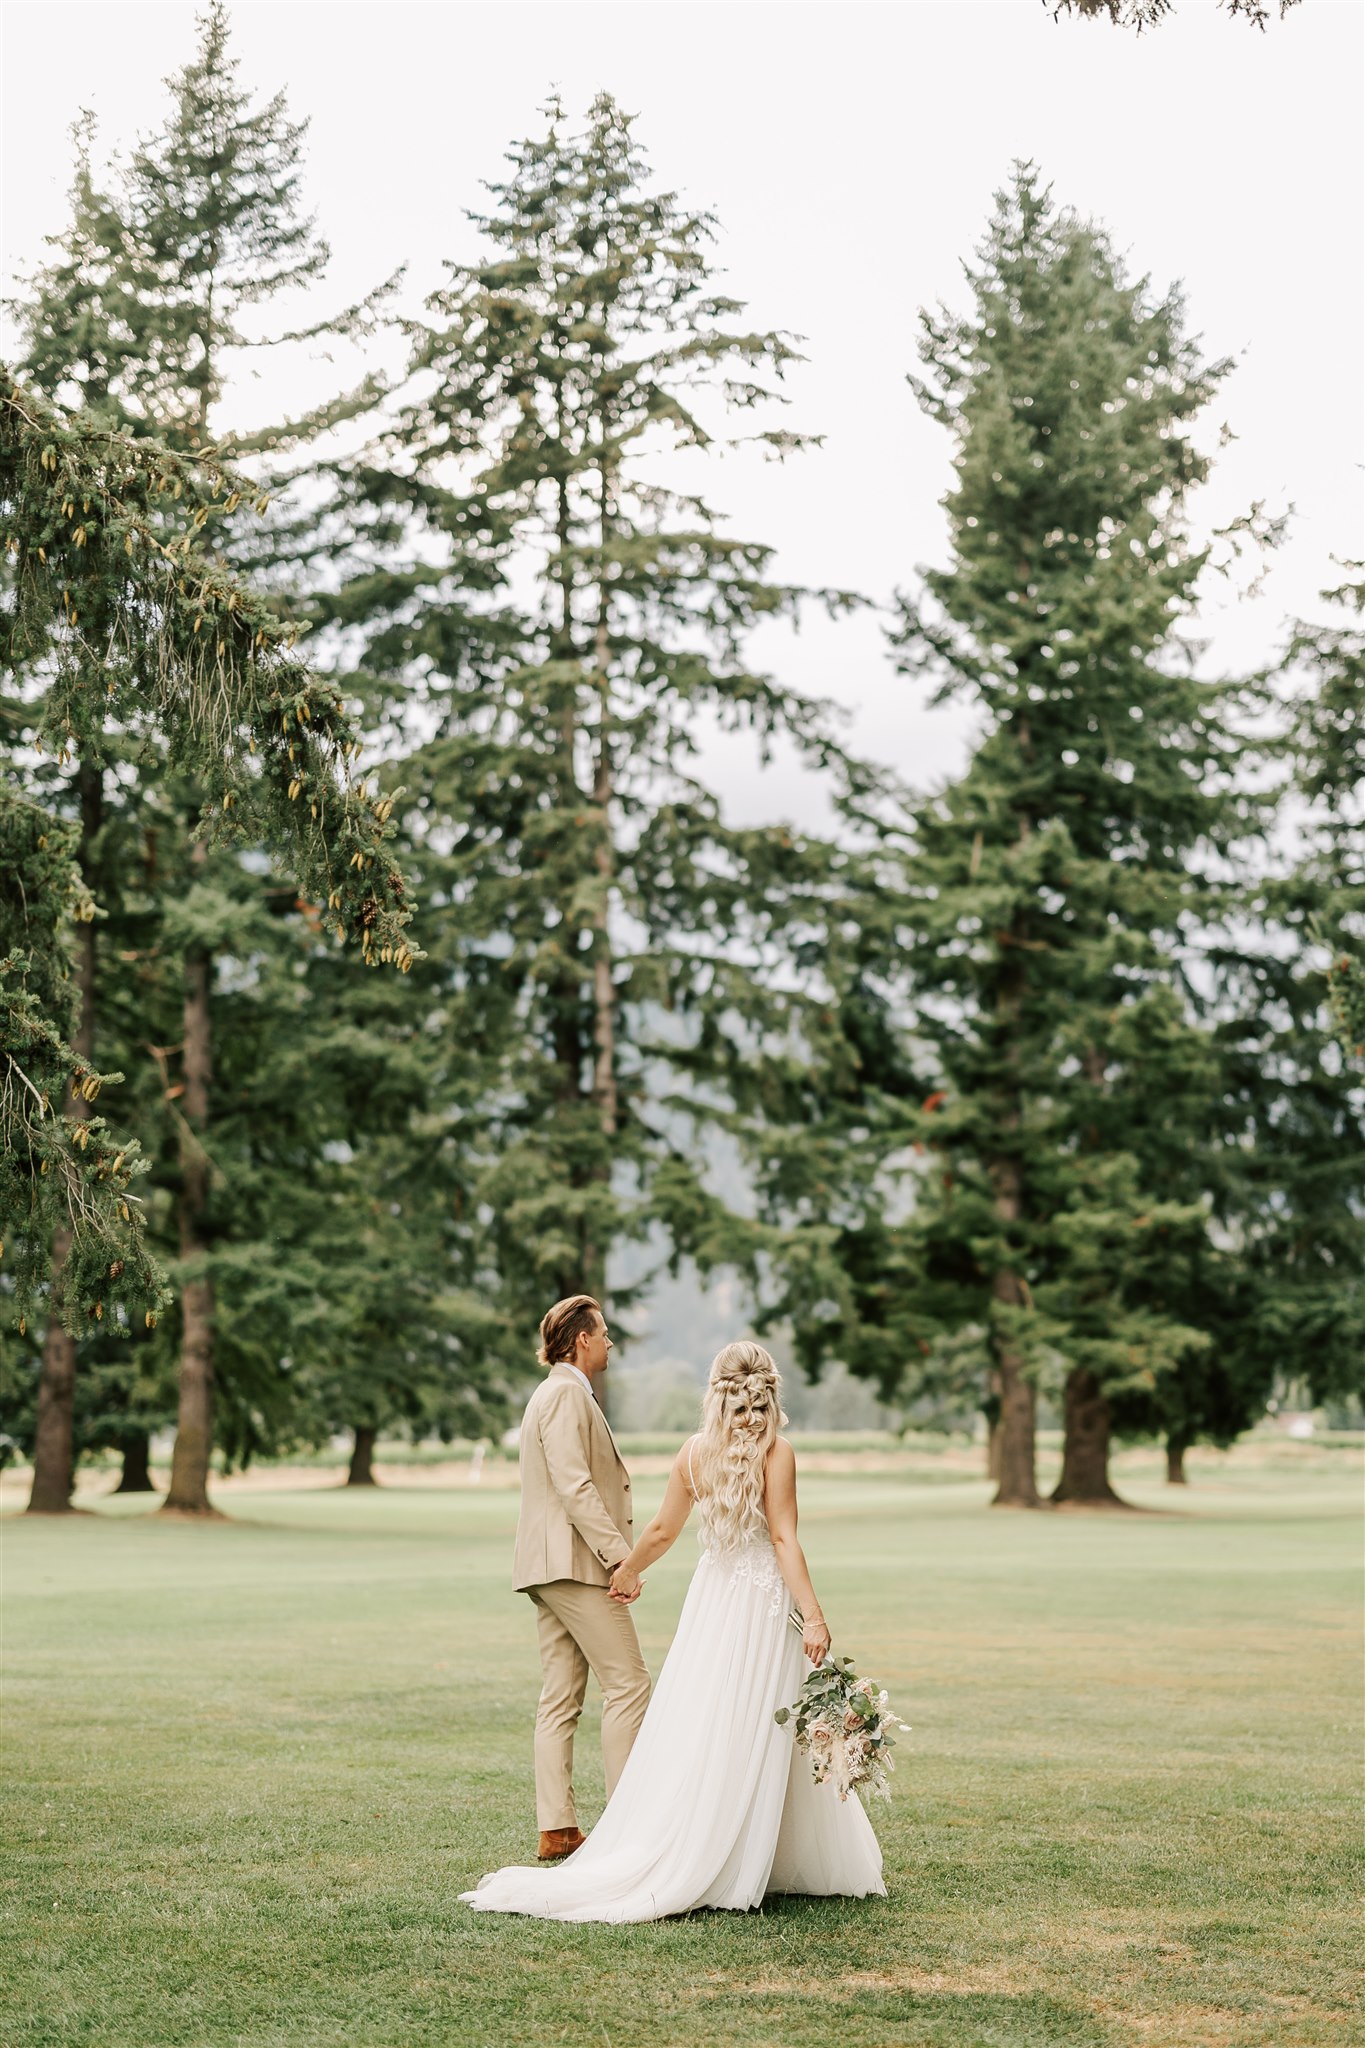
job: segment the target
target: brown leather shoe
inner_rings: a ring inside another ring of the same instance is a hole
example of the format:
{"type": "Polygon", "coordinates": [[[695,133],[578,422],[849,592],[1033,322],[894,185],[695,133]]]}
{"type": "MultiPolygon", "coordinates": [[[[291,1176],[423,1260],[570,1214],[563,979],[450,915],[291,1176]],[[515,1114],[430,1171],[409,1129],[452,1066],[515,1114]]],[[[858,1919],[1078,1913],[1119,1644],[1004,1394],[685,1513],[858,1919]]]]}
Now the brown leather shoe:
{"type": "Polygon", "coordinates": [[[576,1826],[565,1829],[540,1831],[538,1859],[543,1862],[552,1862],[561,1860],[571,1854],[585,1842],[586,1836],[576,1826]]]}

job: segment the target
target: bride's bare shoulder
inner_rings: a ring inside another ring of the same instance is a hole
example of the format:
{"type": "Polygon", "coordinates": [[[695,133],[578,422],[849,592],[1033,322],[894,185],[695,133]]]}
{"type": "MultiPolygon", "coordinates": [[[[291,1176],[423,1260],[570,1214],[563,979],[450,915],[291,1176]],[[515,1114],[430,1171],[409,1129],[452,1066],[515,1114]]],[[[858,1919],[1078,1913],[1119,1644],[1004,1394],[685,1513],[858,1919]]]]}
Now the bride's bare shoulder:
{"type": "Polygon", "coordinates": [[[696,1499],[695,1474],[695,1454],[700,1445],[700,1434],[694,1434],[685,1439],[678,1451],[673,1462],[672,1470],[683,1482],[689,1494],[696,1499]]]}
{"type": "Polygon", "coordinates": [[[774,1439],[768,1454],[767,1464],[770,1471],[794,1471],[796,1461],[794,1448],[786,1438],[779,1436],[774,1439]]]}

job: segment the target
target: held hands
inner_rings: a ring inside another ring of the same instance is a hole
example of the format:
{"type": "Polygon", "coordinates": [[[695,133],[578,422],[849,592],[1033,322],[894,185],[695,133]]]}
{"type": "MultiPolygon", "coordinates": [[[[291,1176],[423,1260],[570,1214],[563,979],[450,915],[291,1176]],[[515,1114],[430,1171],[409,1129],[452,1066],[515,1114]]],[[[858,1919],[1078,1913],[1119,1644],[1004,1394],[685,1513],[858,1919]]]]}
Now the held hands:
{"type": "Polygon", "coordinates": [[[639,1573],[631,1569],[627,1561],[622,1561],[613,1571],[609,1588],[610,1598],[629,1605],[639,1598],[644,1583],[639,1573]]]}

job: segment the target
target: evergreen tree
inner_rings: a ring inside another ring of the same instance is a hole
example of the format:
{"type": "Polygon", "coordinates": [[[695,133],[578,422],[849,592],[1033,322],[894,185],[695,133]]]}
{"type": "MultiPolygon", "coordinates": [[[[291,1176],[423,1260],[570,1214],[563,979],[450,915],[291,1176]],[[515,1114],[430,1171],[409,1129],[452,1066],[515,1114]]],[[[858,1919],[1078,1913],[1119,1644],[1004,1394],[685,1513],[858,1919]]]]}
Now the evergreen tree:
{"type": "MultiPolygon", "coordinates": [[[[366,1210],[379,1146],[409,1199],[406,1228],[392,1227],[382,1301],[367,1315],[370,1334],[396,1322],[409,1330],[404,1353],[367,1351],[365,1413],[398,1372],[397,1412],[471,1412],[489,1379],[450,1336],[451,1272],[433,1289],[417,1262],[430,1247],[413,1227],[417,1175],[397,1170],[406,1135],[373,1123],[377,1105],[400,1125],[395,1077],[418,1071],[405,1057],[412,1013],[356,994],[371,986],[330,958],[315,905],[271,884],[258,857],[206,856],[187,829],[198,797],[193,778],[144,753],[118,787],[138,811],[142,859],[114,862],[110,883],[134,876],[119,953],[136,955],[138,1009],[127,1018],[140,1129],[155,1146],[153,1220],[185,1286],[187,1316],[180,1365],[183,1422],[172,1504],[203,1509],[212,1418],[226,1458],[241,1458],[331,1425],[316,1387],[358,1348],[341,1310],[361,1310],[355,1277],[339,1287],[340,1246],[356,1242],[355,1211],[366,1210]],[[440,1306],[436,1333],[410,1311],[426,1299],[440,1306]]],[[[122,421],[194,451],[207,445],[229,355],[262,344],[243,331],[246,310],[320,275],[327,252],[297,207],[302,129],[289,123],[280,97],[257,110],[238,85],[222,7],[201,17],[198,53],[172,84],[172,114],[108,199],[81,166],[70,233],[59,264],[32,282],[22,309],[36,370],[67,396],[89,384],[73,336],[89,351],[93,322],[81,314],[81,290],[130,314],[102,352],[118,361],[119,381],[106,380],[122,421]]],[[[126,1439],[144,1463],[150,1389],[175,1368],[166,1327],[121,1353],[87,1339],[88,1389],[76,1412],[76,1440],[126,1439]]],[[[316,511],[305,492],[289,517],[217,522],[221,556],[287,589],[314,550],[316,511]]],[[[312,442],[375,400],[370,380],[306,416],[233,442],[266,466],[277,489],[307,476],[312,442]]],[[[290,339],[363,332],[379,295],[290,339]]],[[[361,1368],[348,1381],[360,1400],[361,1368]]]]}
{"type": "MultiPolygon", "coordinates": [[[[303,126],[290,121],[282,93],[258,107],[238,81],[225,6],[215,0],[199,19],[198,49],[170,82],[171,110],[161,129],[135,152],[128,170],[128,205],[136,236],[139,298],[149,338],[140,367],[139,400],[162,436],[191,449],[214,445],[213,418],[231,355],[255,345],[242,324],[248,311],[319,279],[329,252],[300,205],[303,126]]],[[[175,892],[170,925],[178,938],[183,981],[181,1087],[176,1113],[175,1213],[181,1294],[181,1341],[176,1448],[167,1505],[192,1512],[206,1508],[215,1388],[227,1361],[215,1359],[216,1309],[213,1257],[233,1208],[219,1164],[224,1200],[214,1204],[215,998],[219,958],[246,955],[271,936],[239,863],[213,865],[185,833],[181,862],[167,862],[167,883],[175,892]]],[[[317,417],[267,430],[239,453],[296,443],[354,409],[344,400],[317,417]]],[[[249,533],[224,536],[229,556],[260,568],[275,561],[249,533]]],[[[197,792],[170,775],[163,793],[170,807],[188,821],[197,792]]],[[[345,317],[324,327],[343,331],[355,322],[345,317]]]]}
{"type": "Polygon", "coordinates": [[[486,1232],[461,1180],[461,1123],[478,1105],[460,1095],[471,1069],[433,1054],[430,1013],[419,981],[356,975],[351,962],[321,942],[312,918],[292,916],[250,950],[251,973],[237,972],[214,997],[221,1049],[213,1152],[230,1206],[214,1246],[219,1341],[225,1362],[222,1450],[235,1459],[350,1428],[360,1445],[359,1472],[380,1430],[398,1425],[418,1433],[482,1435],[511,1419],[503,1333],[483,1259],[486,1232]],[[432,1174],[438,1149],[444,1171],[432,1174]]]}
{"type": "Polygon", "coordinates": [[[61,234],[45,238],[52,257],[23,280],[23,294],[5,306],[25,339],[19,366],[28,383],[70,409],[83,411],[128,431],[141,417],[134,398],[146,354],[142,307],[137,288],[137,266],[130,227],[116,193],[100,183],[94,168],[95,119],[87,111],[72,125],[71,138],[75,160],[68,200],[69,218],[61,234]]]}
{"type": "MultiPolygon", "coordinates": [[[[314,678],[291,653],[294,631],[195,542],[215,512],[231,514],[246,487],[228,468],[118,434],[96,417],[58,413],[7,375],[0,407],[0,504],[9,580],[0,621],[0,665],[13,680],[4,706],[12,769],[0,793],[13,886],[3,932],[4,1045],[2,1219],[16,1255],[7,1284],[17,1319],[24,1325],[46,1293],[48,1246],[57,1243],[54,1306],[72,1333],[139,1311],[151,1318],[161,1300],[132,1183],[139,1155],[87,1112],[109,1078],[69,1040],[88,1003],[75,1003],[59,940],[62,906],[74,900],[86,925],[96,906],[72,860],[80,841],[62,821],[80,791],[53,789],[47,830],[12,763],[29,746],[61,768],[108,767],[136,734],[150,754],[173,757],[203,793],[198,823],[214,839],[253,829],[266,843],[289,848],[300,885],[328,907],[328,925],[360,942],[366,957],[411,965],[403,880],[384,845],[388,812],[347,771],[356,741],[335,688],[314,678]],[[164,511],[185,501],[197,506],[190,526],[164,511]]],[[[60,1510],[68,1503],[72,1452],[72,1380],[49,1345],[39,1392],[33,1506],[60,1510]]]]}
{"type": "MultiPolygon", "coordinates": [[[[101,187],[93,170],[94,119],[86,113],[72,128],[76,156],[67,229],[48,241],[52,259],[25,281],[24,297],[10,306],[27,343],[18,368],[42,392],[126,432],[141,425],[135,394],[146,345],[131,233],[114,193],[101,187]]],[[[106,973],[107,956],[125,954],[134,943],[123,915],[124,877],[136,864],[140,780],[129,768],[136,746],[122,747],[107,728],[100,755],[84,754],[72,772],[53,760],[29,771],[28,782],[63,809],[68,798],[80,821],[77,855],[83,886],[99,912],[77,924],[78,1006],[72,1033],[74,1050],[89,1062],[98,1050],[110,1065],[125,1067],[124,1051],[101,1014],[119,979],[106,973]]],[[[61,1275],[70,1247],[70,1233],[60,1228],[54,1240],[54,1289],[44,1348],[44,1435],[56,1448],[40,1457],[38,1499],[53,1508],[69,1494],[71,1450],[82,1444],[77,1337],[63,1320],[61,1275]]],[[[87,1352],[98,1348],[105,1356],[103,1397],[97,1405],[110,1422],[120,1406],[116,1382],[131,1345],[97,1333],[84,1340],[87,1352]]],[[[99,651],[107,634],[97,614],[91,618],[88,645],[99,651]]],[[[7,705],[11,722],[26,712],[22,697],[7,705]]],[[[32,1435],[15,1413],[11,1418],[20,1437],[32,1435]]],[[[88,687],[98,690],[95,656],[88,687]]],[[[74,1099],[74,1111],[89,1114],[82,1097],[74,1099]]],[[[166,1419],[155,1409],[148,1424],[166,1419]]]]}
{"type": "MultiPolygon", "coordinates": [[[[471,1198],[489,1208],[501,1306],[522,1339],[554,1297],[584,1289],[603,1297],[612,1247],[658,1223],[703,1257],[731,1227],[687,1151],[685,1122],[724,1108],[714,1093],[735,1053],[788,1012],[771,964],[786,942],[773,904],[791,877],[819,872],[828,853],[784,830],[735,830],[690,766],[702,720],[792,739],[815,763],[837,758],[822,709],[745,665],[743,637],[758,619],[795,615],[803,593],[773,579],[769,549],[725,535],[704,498],[662,488],[649,473],[656,452],[716,447],[724,408],[756,413],[796,358],[789,339],[738,325],[742,307],[714,290],[707,250],[714,223],[652,186],[629,119],[602,96],[577,134],[553,102],[544,135],[518,145],[478,227],[489,247],[481,261],[456,265],[413,332],[412,391],[391,432],[358,474],[352,515],[361,525],[340,599],[320,617],[361,633],[361,653],[346,686],[366,689],[375,723],[425,737],[392,770],[410,792],[398,815],[429,918],[444,1045],[482,1068],[486,1112],[463,1125],[479,1161],[471,1198]]],[[[760,428],[747,437],[779,457],[802,445],[794,434],[760,428]]]]}
{"type": "Polygon", "coordinates": [[[1185,330],[1179,294],[1154,301],[1144,279],[1129,283],[1102,232],[1056,210],[1029,166],[998,205],[972,284],[972,315],[925,317],[920,403],[955,435],[958,473],[947,502],[954,558],[904,610],[903,666],[940,676],[940,694],[971,693],[984,729],[967,774],[920,812],[902,916],[920,1034],[934,1046],[943,1101],[919,1132],[946,1169],[920,1202],[911,1228],[930,1268],[952,1271],[966,1315],[990,1328],[1001,1415],[1000,1500],[1034,1501],[1031,1379],[1049,1353],[1065,1358],[1066,1445],[1057,1498],[1106,1498],[1110,1398],[1159,1381],[1208,1338],[1153,1287],[1155,1274],[1207,1229],[1199,1188],[1161,1169],[1184,1151],[1182,1105],[1198,1095],[1208,1055],[1181,988],[1182,954],[1211,905],[1195,863],[1196,848],[1226,846],[1250,823],[1233,797],[1218,695],[1191,676],[1173,636],[1208,560],[1187,538],[1186,499],[1208,470],[1188,431],[1229,366],[1206,363],[1185,330]]]}
{"type": "Polygon", "coordinates": [[[1194,1312],[1215,1338],[1208,1351],[1162,1382],[1147,1403],[1129,1404],[1120,1419],[1124,1428],[1159,1427],[1166,1433],[1170,1477],[1180,1480],[1185,1448],[1202,1437],[1224,1445],[1261,1415],[1277,1381],[1297,1378],[1320,1400],[1358,1393],[1365,1345],[1365,1093],[1336,1036],[1331,969],[1359,942],[1365,881],[1359,705],[1363,650],[1357,623],[1360,591],[1350,584],[1325,596],[1340,607],[1339,622],[1296,630],[1280,670],[1267,678],[1255,705],[1257,738],[1243,748],[1243,782],[1264,784],[1266,805],[1281,827],[1230,893],[1229,914],[1205,946],[1205,976],[1219,1084],[1210,1097],[1220,1132],[1212,1185],[1219,1246],[1184,1277],[1194,1312]],[[1291,678],[1290,727],[1284,744],[1273,738],[1282,683],[1291,678]],[[1291,825],[1301,842],[1299,856],[1287,870],[1277,849],[1291,825]]]}
{"type": "Polygon", "coordinates": [[[1144,280],[1128,282],[1103,232],[1056,209],[1030,166],[1001,195],[970,281],[972,313],[924,316],[919,399],[954,436],[957,474],[948,499],[952,561],[902,605],[899,666],[974,704],[980,733],[966,773],[882,831],[866,866],[851,982],[859,1001],[838,1035],[859,1106],[839,1173],[838,1233],[796,1233],[846,1275],[823,1289],[824,1323],[806,1311],[804,1340],[879,1370],[885,1395],[896,1355],[934,1372],[985,1357],[999,1503],[1035,1506],[1034,1405],[1039,1381],[1062,1393],[1067,1421],[1059,1500],[1112,1500],[1106,1464],[1115,1401],[1153,1390],[1210,1347],[1210,1333],[1171,1274],[1214,1257],[1210,1231],[1212,1045],[1195,1011],[1187,961],[1220,899],[1204,868],[1209,849],[1229,848],[1258,821],[1235,791],[1235,755],[1216,691],[1194,680],[1174,635],[1208,559],[1185,532],[1186,500],[1208,469],[1188,432],[1229,366],[1201,360],[1176,293],[1154,300],[1144,280]],[[888,1212],[888,1157],[910,1162],[910,1213],[888,1212]]]}
{"type": "Polygon", "coordinates": [[[1338,1036],[1355,1060],[1365,1055],[1365,754],[1365,563],[1344,564],[1350,580],[1321,594],[1338,616],[1328,626],[1299,623],[1286,654],[1288,668],[1305,672],[1308,681],[1298,696],[1290,737],[1298,790],[1313,808],[1312,826],[1300,877],[1302,888],[1319,900],[1309,914],[1309,932],[1331,950],[1328,985],[1338,1036]]]}
{"type": "Polygon", "coordinates": [[[1365,640],[1359,623],[1365,592],[1356,564],[1348,581],[1323,595],[1333,614],[1325,624],[1299,624],[1284,657],[1292,688],[1287,748],[1299,841],[1298,857],[1286,874],[1272,871],[1255,891],[1248,911],[1264,933],[1257,947],[1230,947],[1221,964],[1231,1010],[1255,1021],[1241,1039],[1242,1160],[1248,1184],[1244,1228],[1245,1258],[1255,1280],[1255,1317],[1247,1339],[1268,1394],[1275,1376],[1300,1379],[1316,1401],[1358,1396],[1365,1381],[1365,1091],[1355,1057],[1348,995],[1365,931],[1365,640]]]}
{"type": "Polygon", "coordinates": [[[1266,832],[1255,855],[1226,886],[1220,921],[1200,935],[1197,986],[1207,1034],[1201,1052],[1207,1075],[1175,1101],[1167,1087],[1132,1100],[1130,1129],[1135,1150],[1145,1147],[1151,1117],[1174,1116],[1179,1143],[1159,1143],[1149,1173],[1167,1192],[1206,1197],[1212,1228],[1161,1259],[1152,1277],[1158,1299],[1209,1337],[1148,1389],[1130,1388],[1112,1398],[1114,1427],[1122,1434],[1165,1436],[1169,1479],[1183,1482],[1185,1451],[1202,1439],[1225,1447],[1261,1416],[1278,1380],[1297,1379],[1318,1399],[1350,1398],[1360,1390],[1363,1345],[1361,1272],[1365,1259],[1365,1094],[1334,1037],[1330,963],[1349,959],[1360,934],[1363,879],[1359,712],[1362,645],[1354,619],[1360,593],[1351,585],[1325,595],[1346,609],[1343,623],[1297,629],[1281,669],[1251,694],[1239,759],[1242,788],[1261,787],[1266,832]],[[1287,748],[1272,736],[1284,672],[1295,680],[1287,748]],[[1292,818],[1302,853],[1287,873],[1276,850],[1292,818]]]}

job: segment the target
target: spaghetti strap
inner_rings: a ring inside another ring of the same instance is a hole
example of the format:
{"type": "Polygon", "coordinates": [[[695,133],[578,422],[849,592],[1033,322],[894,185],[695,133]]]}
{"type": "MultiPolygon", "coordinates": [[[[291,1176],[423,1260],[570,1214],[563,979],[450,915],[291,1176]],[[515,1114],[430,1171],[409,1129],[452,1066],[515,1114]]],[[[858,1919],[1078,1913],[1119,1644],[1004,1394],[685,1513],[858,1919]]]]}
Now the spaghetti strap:
{"type": "Polygon", "coordinates": [[[695,1442],[695,1437],[688,1439],[688,1464],[689,1488],[695,1502],[697,1495],[693,1465],[693,1450],[695,1442]]]}

